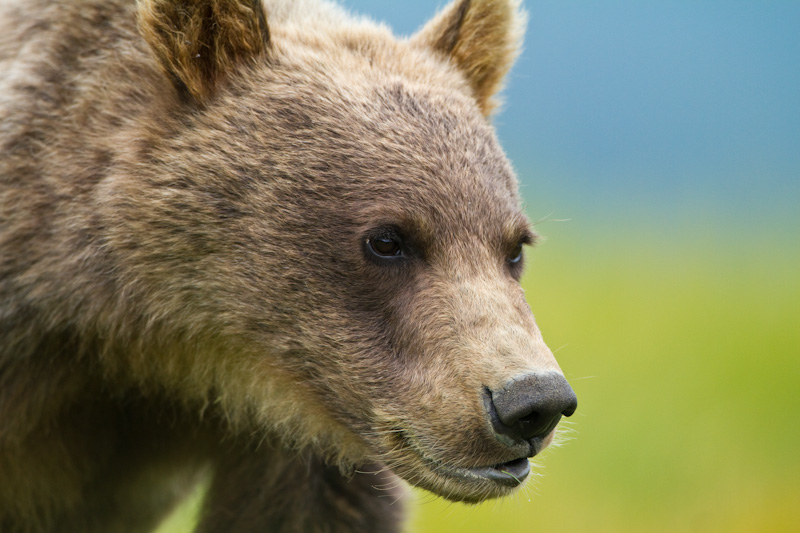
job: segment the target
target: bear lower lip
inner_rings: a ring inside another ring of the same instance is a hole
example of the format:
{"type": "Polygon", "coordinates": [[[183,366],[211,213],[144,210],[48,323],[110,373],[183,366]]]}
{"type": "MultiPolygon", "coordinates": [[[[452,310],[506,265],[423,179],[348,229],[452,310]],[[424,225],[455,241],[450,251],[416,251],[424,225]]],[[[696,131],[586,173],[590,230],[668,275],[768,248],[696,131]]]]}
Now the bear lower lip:
{"type": "Polygon", "coordinates": [[[526,479],[530,472],[530,464],[527,458],[521,458],[515,460],[489,467],[469,469],[479,476],[503,485],[514,487],[518,486],[526,479]]]}
{"type": "Polygon", "coordinates": [[[521,485],[530,473],[530,464],[527,458],[521,458],[508,462],[486,467],[459,467],[436,462],[426,461],[431,469],[435,472],[446,477],[459,479],[465,482],[488,481],[497,485],[513,488],[521,485]]]}
{"type": "MultiPolygon", "coordinates": [[[[407,448],[413,451],[431,471],[440,476],[454,480],[458,480],[466,485],[481,484],[488,482],[496,486],[512,489],[521,485],[530,473],[530,464],[527,457],[523,457],[490,466],[478,467],[462,467],[431,459],[415,445],[413,439],[405,431],[398,433],[407,448]]],[[[458,498],[463,500],[473,501],[471,498],[458,498]]],[[[482,497],[474,501],[485,499],[482,497]]]]}

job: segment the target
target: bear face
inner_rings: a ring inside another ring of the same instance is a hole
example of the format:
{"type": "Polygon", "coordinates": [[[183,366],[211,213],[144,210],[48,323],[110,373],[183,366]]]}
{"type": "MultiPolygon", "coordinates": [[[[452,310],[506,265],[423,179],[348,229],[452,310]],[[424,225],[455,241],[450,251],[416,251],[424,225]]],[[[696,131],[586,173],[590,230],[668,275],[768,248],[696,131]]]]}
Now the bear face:
{"type": "Polygon", "coordinates": [[[153,299],[148,315],[180,316],[185,302],[203,302],[204,312],[187,317],[183,328],[214,333],[213,345],[237,346],[221,363],[206,361],[216,378],[198,377],[192,393],[206,395],[213,384],[228,412],[271,428],[302,443],[321,443],[338,461],[358,463],[367,458],[385,463],[407,480],[453,499],[476,500],[505,494],[519,482],[487,477],[476,471],[534,455],[552,439],[552,431],[533,445],[523,439],[510,443],[498,438],[487,413],[486,395],[522,375],[560,370],[541,337],[518,282],[522,266],[520,247],[536,240],[518,199],[516,178],[468,81],[455,63],[420,37],[399,43],[381,28],[338,28],[319,34],[292,25],[271,27],[264,57],[231,72],[222,88],[181,89],[191,111],[165,124],[155,140],[131,154],[137,180],[114,182],[107,193],[114,216],[131,222],[113,242],[120,255],[131,254],[131,285],[144,284],[143,293],[153,299]],[[165,258],[173,259],[169,277],[161,277],[165,258]],[[169,299],[181,303],[172,310],[160,309],[169,299]]]}
{"type": "MultiPolygon", "coordinates": [[[[33,58],[14,52],[2,57],[14,67],[3,109],[15,114],[3,133],[3,204],[9,224],[0,226],[0,245],[11,251],[0,264],[0,375],[10,398],[0,412],[15,430],[0,435],[0,450],[12,432],[19,469],[6,477],[23,479],[24,465],[38,463],[22,436],[64,426],[63,405],[83,415],[81,424],[109,434],[107,446],[70,429],[54,445],[74,464],[89,464],[102,455],[131,465],[113,446],[120,412],[147,428],[164,401],[194,433],[216,443],[196,453],[224,469],[230,441],[252,441],[251,462],[235,465],[251,483],[219,473],[220,524],[231,518],[226,493],[240,489],[242,506],[255,485],[251,472],[271,462],[257,447],[264,440],[288,450],[303,449],[348,472],[366,463],[379,463],[409,482],[454,500],[477,501],[509,493],[528,476],[528,459],[550,443],[560,416],[572,414],[577,402],[538,329],[519,284],[525,247],[537,239],[520,207],[516,177],[488,122],[495,94],[516,53],[524,18],[515,1],[457,0],[411,38],[397,41],[384,27],[350,19],[329,4],[313,2],[140,0],[137,6],[85,0],[79,5],[50,6],[42,16],[65,21],[11,25],[42,41],[33,58]],[[32,393],[16,383],[48,383],[32,393]],[[51,381],[36,378],[41,368],[51,368],[51,381]]],[[[19,488],[21,503],[0,502],[0,524],[7,508],[39,509],[42,481],[19,488]]],[[[89,496],[74,496],[63,508],[76,513],[72,500],[98,506],[89,496]]],[[[76,494],[101,482],[72,479],[76,494]]],[[[20,39],[11,29],[0,50],[11,50],[20,39]]],[[[175,440],[186,439],[168,424],[161,430],[175,440]]],[[[258,515],[258,525],[285,523],[258,515]]],[[[159,446],[170,438],[154,434],[159,446]]]]}

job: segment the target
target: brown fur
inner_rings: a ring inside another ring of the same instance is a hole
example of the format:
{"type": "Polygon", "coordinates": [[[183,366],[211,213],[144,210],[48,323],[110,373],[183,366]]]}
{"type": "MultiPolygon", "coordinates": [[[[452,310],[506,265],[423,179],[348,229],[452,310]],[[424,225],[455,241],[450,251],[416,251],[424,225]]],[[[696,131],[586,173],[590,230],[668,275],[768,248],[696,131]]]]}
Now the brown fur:
{"type": "Polygon", "coordinates": [[[169,0],[140,1],[138,12],[140,32],[167,73],[176,84],[179,91],[201,102],[209,98],[224,75],[235,70],[238,64],[256,60],[265,53],[269,43],[269,34],[263,7],[258,0],[247,2],[232,2],[223,0],[197,1],[180,3],[169,0]]]}
{"type": "Polygon", "coordinates": [[[28,0],[0,5],[0,485],[0,531],[149,531],[206,471],[214,474],[199,531],[396,531],[399,527],[399,477],[455,500],[476,501],[509,493],[508,487],[442,475],[436,464],[467,468],[502,463],[520,455],[495,439],[480,396],[521,372],[559,369],[543,341],[517,282],[521,268],[506,261],[519,242],[534,239],[519,206],[515,178],[484,116],[517,48],[521,16],[513,0],[458,1],[408,41],[397,41],[384,27],[348,18],[335,6],[309,0],[252,2],[143,0],[138,2],[28,0]],[[410,257],[388,265],[370,256],[365,241],[389,230],[402,233],[410,257]]]}

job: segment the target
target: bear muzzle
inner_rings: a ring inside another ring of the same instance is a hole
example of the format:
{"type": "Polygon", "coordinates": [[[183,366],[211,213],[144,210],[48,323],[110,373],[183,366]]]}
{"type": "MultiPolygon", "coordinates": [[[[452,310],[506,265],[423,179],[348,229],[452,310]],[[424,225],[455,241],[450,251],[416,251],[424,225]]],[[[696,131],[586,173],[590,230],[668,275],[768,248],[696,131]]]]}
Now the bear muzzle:
{"type": "Polygon", "coordinates": [[[577,397],[565,378],[558,370],[522,373],[494,388],[483,387],[483,414],[486,440],[475,441],[471,444],[484,450],[484,460],[466,464],[463,457],[454,461],[430,446],[431,439],[409,429],[398,429],[393,432],[397,450],[413,452],[403,460],[411,470],[400,469],[401,474],[428,489],[454,500],[473,502],[506,494],[523,483],[530,473],[531,468],[528,458],[537,455],[553,440],[556,427],[563,416],[571,416],[577,409],[577,397]],[[420,473],[419,468],[428,472],[432,477],[420,473]],[[492,462],[491,456],[496,457],[496,463],[492,462]]]}

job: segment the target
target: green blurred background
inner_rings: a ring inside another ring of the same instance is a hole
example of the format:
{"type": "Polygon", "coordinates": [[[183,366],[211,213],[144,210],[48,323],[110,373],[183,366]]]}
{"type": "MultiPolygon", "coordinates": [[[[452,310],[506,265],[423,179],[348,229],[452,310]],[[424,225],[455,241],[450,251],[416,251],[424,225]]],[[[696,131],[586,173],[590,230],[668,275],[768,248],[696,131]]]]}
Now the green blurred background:
{"type": "MultiPolygon", "coordinates": [[[[534,530],[580,532],[609,531],[800,532],[800,148],[800,1],[525,1],[531,17],[524,51],[508,82],[505,110],[494,119],[500,136],[519,173],[529,213],[546,241],[530,252],[524,284],[539,325],[579,397],[579,409],[567,426],[565,443],[536,460],[539,475],[514,497],[477,506],[452,504],[420,491],[412,495],[410,531],[436,533],[534,530]]],[[[440,7],[426,1],[384,2],[348,0],[347,7],[387,22],[401,35],[410,34],[440,7]]],[[[182,531],[191,520],[177,515],[162,531],[182,531]]]]}

